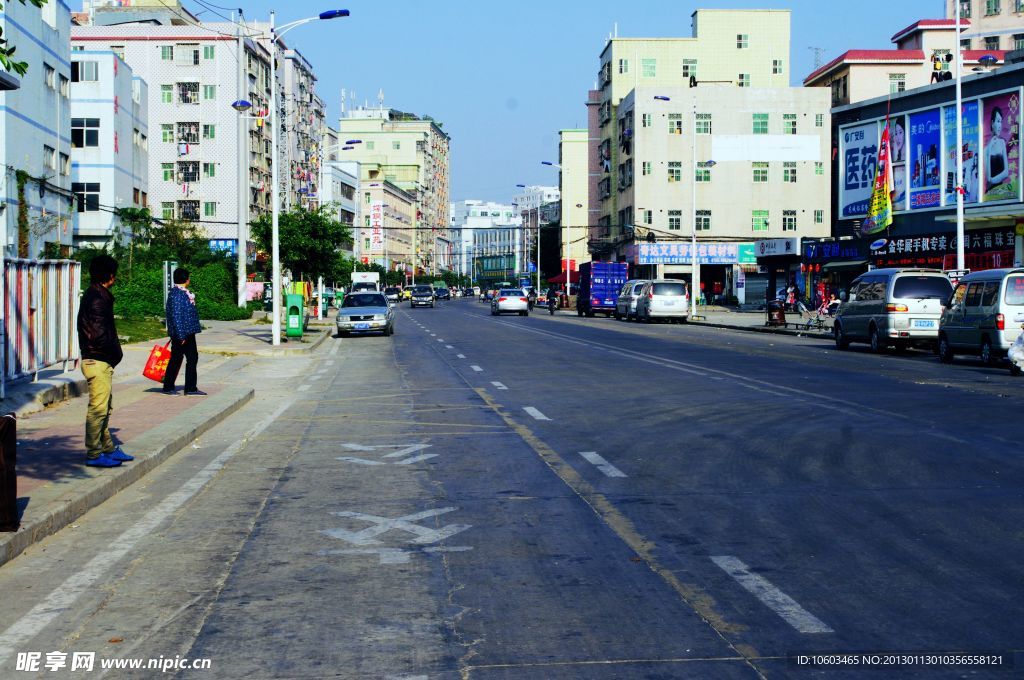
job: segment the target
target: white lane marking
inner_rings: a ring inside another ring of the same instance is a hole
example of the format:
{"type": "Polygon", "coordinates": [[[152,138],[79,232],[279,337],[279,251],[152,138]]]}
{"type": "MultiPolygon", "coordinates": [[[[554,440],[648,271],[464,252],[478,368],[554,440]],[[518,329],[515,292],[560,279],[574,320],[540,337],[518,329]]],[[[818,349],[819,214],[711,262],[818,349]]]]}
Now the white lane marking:
{"type": "Polygon", "coordinates": [[[546,416],[533,406],[523,407],[524,411],[537,420],[551,421],[551,419],[546,416]]]}
{"type": "Polygon", "coordinates": [[[19,650],[24,651],[26,644],[59,616],[69,610],[83,593],[92,591],[98,580],[111,578],[113,566],[133,549],[140,540],[150,536],[160,524],[191,498],[225,466],[230,459],[281,416],[295,402],[293,396],[220,454],[205,467],[108,545],[79,571],[70,577],[0,635],[0,666],[6,667],[8,660],[19,650]]]}
{"type": "Polygon", "coordinates": [[[499,390],[506,390],[509,388],[500,382],[492,382],[492,386],[493,385],[499,390]]]}
{"type": "Polygon", "coordinates": [[[436,334],[435,333],[431,333],[431,337],[436,337],[436,334]]]}
{"type": "Polygon", "coordinates": [[[805,610],[794,600],[761,576],[750,572],[749,567],[736,557],[730,556],[710,556],[713,562],[736,580],[743,587],[798,631],[806,634],[833,633],[833,629],[805,610]]]}
{"type": "Polygon", "coordinates": [[[595,452],[580,452],[581,456],[596,467],[604,474],[608,477],[623,478],[628,476],[595,452]]]}
{"type": "Polygon", "coordinates": [[[438,338],[437,341],[438,343],[442,343],[445,341],[442,339],[438,338]]]}
{"type": "Polygon", "coordinates": [[[307,391],[311,388],[311,385],[307,384],[306,384],[299,386],[297,389],[298,392],[302,392],[307,391]]]}
{"type": "Polygon", "coordinates": [[[335,362],[333,361],[335,360],[329,360],[325,362],[326,367],[327,366],[333,366],[335,362]]]}
{"type": "Polygon", "coordinates": [[[446,345],[446,349],[453,349],[455,348],[451,345],[446,345]]]}
{"type": "Polygon", "coordinates": [[[480,366],[476,365],[471,365],[472,370],[474,370],[476,372],[482,372],[483,370],[480,366]]]}
{"type": "Polygon", "coordinates": [[[461,359],[465,359],[466,357],[465,355],[461,354],[457,354],[457,358],[461,359]]]}

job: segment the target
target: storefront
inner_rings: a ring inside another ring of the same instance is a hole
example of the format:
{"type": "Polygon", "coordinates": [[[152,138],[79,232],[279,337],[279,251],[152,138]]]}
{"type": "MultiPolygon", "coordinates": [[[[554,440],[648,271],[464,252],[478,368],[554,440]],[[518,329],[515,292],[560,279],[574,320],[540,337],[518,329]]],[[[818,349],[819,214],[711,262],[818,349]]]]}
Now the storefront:
{"type": "MultiPolygon", "coordinates": [[[[746,297],[747,274],[756,264],[754,243],[697,243],[697,267],[701,290],[709,303],[724,303],[734,297],[741,305],[746,297]]],[[[634,244],[630,260],[634,271],[657,277],[684,280],[692,284],[693,270],[691,253],[692,245],[688,242],[671,242],[667,243],[642,243],[634,244]]]]}
{"type": "Polygon", "coordinates": [[[851,282],[868,269],[871,241],[864,239],[826,239],[816,240],[804,239],[802,243],[802,254],[801,273],[803,281],[802,289],[810,293],[804,297],[816,307],[834,293],[839,297],[843,291],[847,291],[851,282]]]}
{"type": "MultiPolygon", "coordinates": [[[[792,282],[796,282],[799,288],[802,278],[800,274],[801,254],[798,243],[799,239],[795,237],[785,238],[767,239],[756,241],[754,245],[757,264],[766,275],[766,287],[764,291],[764,300],[776,299],[777,291],[781,288],[785,288],[792,282]]],[[[755,302],[751,298],[748,302],[755,302]]]]}

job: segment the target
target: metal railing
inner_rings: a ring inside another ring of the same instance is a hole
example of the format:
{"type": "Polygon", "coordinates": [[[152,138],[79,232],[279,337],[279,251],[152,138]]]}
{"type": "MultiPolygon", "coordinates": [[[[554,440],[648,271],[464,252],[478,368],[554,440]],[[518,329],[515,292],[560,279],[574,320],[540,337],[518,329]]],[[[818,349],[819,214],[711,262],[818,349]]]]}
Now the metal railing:
{"type": "Polygon", "coordinates": [[[65,372],[76,366],[80,356],[77,334],[77,315],[80,298],[81,263],[67,260],[40,260],[13,259],[3,261],[3,288],[0,292],[0,331],[3,340],[0,355],[0,399],[6,398],[6,383],[28,379],[35,380],[41,370],[61,363],[65,372]]]}

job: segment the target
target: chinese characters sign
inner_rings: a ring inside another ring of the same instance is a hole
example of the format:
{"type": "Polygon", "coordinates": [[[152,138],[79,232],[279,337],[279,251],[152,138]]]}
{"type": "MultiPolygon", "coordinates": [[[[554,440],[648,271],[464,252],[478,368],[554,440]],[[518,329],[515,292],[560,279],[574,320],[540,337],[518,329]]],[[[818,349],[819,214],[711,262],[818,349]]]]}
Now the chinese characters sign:
{"type": "MultiPolygon", "coordinates": [[[[955,266],[957,243],[955,231],[907,238],[896,238],[885,241],[883,246],[872,250],[871,258],[876,266],[911,266],[950,269],[955,266]]],[[[965,251],[970,269],[979,270],[1012,265],[1015,240],[1013,229],[1005,228],[968,232],[965,237],[965,251]]]]}
{"type": "Polygon", "coordinates": [[[382,202],[373,202],[371,205],[370,218],[370,241],[369,250],[371,254],[383,254],[385,248],[384,241],[384,214],[382,202]]]}
{"type": "MultiPolygon", "coordinates": [[[[637,244],[636,264],[642,265],[655,264],[691,264],[691,243],[674,242],[676,243],[637,244]]],[[[702,243],[697,245],[698,261],[702,264],[738,264],[740,259],[740,244],[733,243],[721,244],[706,244],[702,243]]]]}
{"type": "Polygon", "coordinates": [[[842,166],[840,172],[841,191],[840,196],[840,212],[843,217],[861,216],[867,213],[877,166],[878,140],[877,123],[873,123],[846,128],[841,132],[842,154],[842,166]]]}

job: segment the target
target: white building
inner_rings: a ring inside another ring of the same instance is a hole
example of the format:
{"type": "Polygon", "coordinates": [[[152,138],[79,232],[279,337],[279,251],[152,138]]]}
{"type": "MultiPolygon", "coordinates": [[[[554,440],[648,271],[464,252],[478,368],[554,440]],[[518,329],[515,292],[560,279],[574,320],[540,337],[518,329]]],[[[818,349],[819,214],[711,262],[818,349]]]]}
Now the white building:
{"type": "Polygon", "coordinates": [[[70,8],[61,0],[54,0],[39,8],[19,2],[5,2],[0,18],[4,38],[18,48],[13,60],[29,64],[26,75],[6,74],[7,87],[17,84],[18,89],[0,91],[0,160],[5,168],[0,176],[0,217],[4,226],[2,246],[6,257],[38,257],[47,247],[66,254],[71,245],[71,151],[69,94],[71,70],[69,37],[70,27],[70,8]],[[19,216],[22,212],[27,220],[19,230],[19,216]]]}
{"type": "Polygon", "coordinates": [[[332,206],[339,221],[348,226],[352,233],[351,239],[341,244],[341,250],[346,257],[353,257],[357,255],[355,245],[359,223],[359,203],[357,198],[359,191],[359,163],[344,161],[337,161],[336,154],[329,154],[323,164],[321,178],[318,182],[318,198],[323,204],[332,206]]]}
{"type": "Polygon", "coordinates": [[[72,188],[76,196],[76,218],[74,228],[74,246],[92,245],[101,247],[115,240],[125,242],[132,237],[115,212],[120,208],[143,208],[148,206],[148,130],[146,110],[148,95],[146,82],[134,75],[130,67],[111,51],[77,51],[72,54],[71,89],[72,188]]]}
{"type": "Polygon", "coordinates": [[[518,234],[522,221],[513,205],[475,200],[466,200],[450,204],[450,235],[452,246],[452,263],[451,270],[465,276],[472,276],[474,271],[474,258],[484,254],[512,253],[517,263],[523,263],[523,255],[518,234]],[[511,241],[507,238],[509,234],[513,234],[511,241]]]}
{"type": "Polygon", "coordinates": [[[538,227],[543,224],[547,224],[560,218],[560,210],[552,212],[551,206],[559,205],[561,196],[559,188],[554,186],[531,185],[525,187],[521,187],[521,191],[512,197],[512,204],[521,217],[523,228],[519,236],[518,248],[527,253],[532,253],[531,257],[536,258],[538,227]]]}

